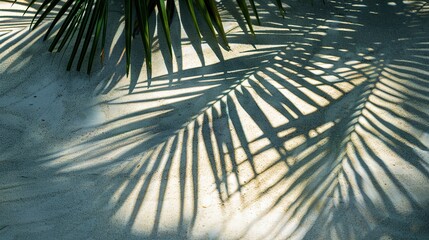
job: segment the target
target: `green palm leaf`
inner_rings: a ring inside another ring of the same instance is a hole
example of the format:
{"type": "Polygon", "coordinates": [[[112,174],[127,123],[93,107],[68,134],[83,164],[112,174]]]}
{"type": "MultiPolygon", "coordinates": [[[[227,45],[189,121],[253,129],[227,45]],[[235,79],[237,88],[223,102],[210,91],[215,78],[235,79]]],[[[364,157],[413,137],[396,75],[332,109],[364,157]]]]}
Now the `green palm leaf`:
{"type": "MultiPolygon", "coordinates": [[[[80,71],[89,50],[87,70],[88,75],[91,71],[92,67],[100,41],[101,41],[101,60],[103,60],[108,16],[108,2],[104,0],[32,0],[27,7],[35,6],[35,2],[40,2],[32,21],[30,29],[35,29],[50,15],[55,15],[46,33],[44,40],[48,39],[53,34],[53,39],[48,51],[60,51],[73,42],[71,53],[67,66],[67,71],[72,68],[75,58],[77,58],[77,70],[80,71]],[[59,26],[58,31],[53,33],[54,26],[59,26]]],[[[152,48],[149,32],[149,18],[152,12],[160,18],[163,31],[168,47],[170,55],[172,56],[172,41],[170,31],[170,24],[172,23],[175,6],[174,0],[124,0],[124,6],[123,13],[125,25],[124,31],[125,43],[126,73],[129,74],[131,63],[131,50],[133,34],[133,29],[137,29],[140,33],[148,71],[152,68],[151,54],[152,48]]],[[[220,14],[215,0],[185,0],[187,8],[198,36],[202,37],[199,25],[201,20],[206,23],[214,37],[218,34],[224,44],[229,48],[227,39],[220,14]],[[194,8],[199,9],[202,19],[198,18],[194,8]]],[[[259,25],[260,23],[255,0],[236,0],[251,33],[254,34],[251,16],[248,5],[250,5],[259,25]]],[[[283,16],[284,10],[280,0],[274,0],[283,16]]],[[[181,21],[178,16],[176,20],[181,21]]]]}

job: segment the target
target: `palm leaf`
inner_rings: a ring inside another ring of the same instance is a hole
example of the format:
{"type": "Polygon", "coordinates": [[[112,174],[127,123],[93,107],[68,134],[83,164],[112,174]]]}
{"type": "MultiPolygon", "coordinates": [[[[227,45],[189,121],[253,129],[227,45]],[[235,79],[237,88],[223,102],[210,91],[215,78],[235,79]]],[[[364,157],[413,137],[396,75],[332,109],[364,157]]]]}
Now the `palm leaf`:
{"type": "MultiPolygon", "coordinates": [[[[169,24],[169,18],[167,14],[167,10],[165,4],[163,0],[159,1],[157,1],[158,11],[159,11],[163,29],[164,30],[164,34],[166,38],[168,45],[169,52],[172,57],[172,44],[170,31],[169,24]]],[[[170,1],[171,3],[171,0],[170,1]]]]}
{"type": "MultiPolygon", "coordinates": [[[[61,51],[69,44],[73,41],[71,53],[67,66],[67,70],[71,69],[76,57],[77,59],[77,69],[79,72],[89,52],[87,71],[89,75],[91,71],[98,45],[101,40],[101,60],[104,60],[104,50],[106,37],[108,14],[108,2],[105,0],[40,0],[41,3],[34,14],[31,24],[31,30],[36,28],[51,15],[55,15],[49,27],[44,38],[46,40],[53,34],[53,39],[48,51],[61,51]],[[53,33],[54,26],[60,26],[57,32],[53,33]],[[58,7],[59,11],[53,11],[58,7]]],[[[133,29],[138,30],[141,34],[141,38],[144,48],[144,53],[148,70],[149,72],[152,68],[151,53],[152,47],[149,32],[149,18],[156,6],[157,10],[155,14],[159,17],[170,55],[172,56],[172,42],[170,30],[170,26],[173,20],[175,5],[174,0],[135,0],[131,1],[125,0],[124,5],[123,13],[125,25],[124,31],[125,39],[125,51],[126,73],[129,74],[131,62],[131,50],[133,34],[133,29]]],[[[227,39],[220,14],[215,0],[186,0],[186,6],[199,37],[201,37],[200,20],[206,22],[208,28],[215,38],[217,34],[228,49],[229,48],[227,39]],[[202,19],[198,18],[194,8],[199,9],[202,19]]],[[[251,16],[247,0],[236,0],[239,8],[248,26],[251,33],[254,34],[251,16]]],[[[256,5],[254,0],[249,0],[250,5],[259,25],[260,23],[256,5]]],[[[280,0],[275,0],[276,4],[283,16],[284,10],[280,0]]],[[[39,0],[31,0],[27,9],[34,5],[39,0]]]]}
{"type": "Polygon", "coordinates": [[[79,24],[80,26],[76,40],[72,51],[71,56],[67,65],[67,70],[70,70],[72,66],[75,57],[79,49],[81,41],[83,39],[86,27],[91,14],[91,10],[94,3],[94,0],[89,0],[85,3],[84,7],[85,9],[83,13],[83,17],[79,24]]]}
{"type": "Polygon", "coordinates": [[[145,1],[144,0],[143,5],[141,0],[135,0],[136,9],[136,13],[138,21],[139,28],[141,29],[141,36],[144,47],[146,60],[147,62],[147,67],[148,71],[150,71],[152,66],[151,65],[151,46],[149,32],[148,15],[148,7],[145,1]]]}
{"type": "Polygon", "coordinates": [[[247,23],[252,34],[254,34],[254,32],[251,21],[250,16],[250,14],[248,10],[247,5],[245,0],[237,0],[237,2],[244,16],[247,23]]]}
{"type": "Polygon", "coordinates": [[[194,9],[193,2],[192,0],[186,0],[186,4],[189,12],[191,16],[194,26],[197,32],[199,37],[201,38],[201,32],[199,28],[199,27],[195,13],[194,9]]]}

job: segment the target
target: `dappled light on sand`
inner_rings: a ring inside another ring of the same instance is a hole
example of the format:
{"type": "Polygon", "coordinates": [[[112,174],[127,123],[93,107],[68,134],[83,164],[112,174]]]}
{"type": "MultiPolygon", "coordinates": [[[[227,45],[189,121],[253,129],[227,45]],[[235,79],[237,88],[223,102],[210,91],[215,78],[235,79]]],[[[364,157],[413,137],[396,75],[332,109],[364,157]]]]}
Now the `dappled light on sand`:
{"type": "MultiPolygon", "coordinates": [[[[326,5],[291,1],[284,19],[271,13],[277,8],[272,4],[261,5],[260,17],[263,25],[255,28],[256,37],[239,32],[233,19],[225,18],[232,53],[216,47],[205,57],[200,54],[210,43],[195,47],[186,26],[180,36],[185,45],[173,45],[174,53],[182,56],[178,61],[154,68],[152,78],[147,82],[139,69],[132,69],[132,74],[140,76],[139,81],[126,79],[116,73],[103,73],[104,83],[85,82],[91,87],[76,87],[72,81],[84,75],[71,75],[64,85],[77,90],[83,96],[75,110],[47,120],[58,133],[43,132],[39,141],[35,136],[27,139],[36,143],[2,149],[0,164],[2,164],[0,212],[9,218],[0,217],[0,236],[30,236],[37,233],[41,237],[97,236],[111,238],[220,238],[271,239],[300,238],[339,239],[428,237],[429,211],[429,58],[429,5],[423,1],[327,1],[326,5]],[[54,125],[53,121],[70,122],[64,126],[54,125]],[[52,140],[48,146],[43,138],[52,140]],[[106,94],[94,96],[93,92],[106,94]]],[[[30,55],[15,56],[2,51],[0,74],[20,77],[20,71],[36,71],[30,55]],[[26,60],[21,66],[13,63],[26,60]]],[[[1,108],[12,112],[0,114],[5,119],[7,114],[17,115],[21,105],[1,89],[1,108]]],[[[52,100],[52,108],[67,109],[72,105],[73,93],[65,93],[61,100],[52,100]]],[[[43,90],[35,89],[18,93],[30,98],[43,90]]],[[[0,84],[10,92],[19,87],[1,80],[0,84]]],[[[57,89],[63,78],[54,84],[46,80],[46,88],[57,89]]],[[[16,123],[17,129],[32,117],[26,116],[16,123]]],[[[25,39],[10,44],[7,40],[5,46],[13,48],[13,44],[22,44],[25,39]]],[[[157,56],[162,60],[164,55],[160,49],[157,56]]],[[[223,6],[223,13],[230,10],[228,6],[223,6]]],[[[1,130],[12,135],[12,130],[1,130]]]]}

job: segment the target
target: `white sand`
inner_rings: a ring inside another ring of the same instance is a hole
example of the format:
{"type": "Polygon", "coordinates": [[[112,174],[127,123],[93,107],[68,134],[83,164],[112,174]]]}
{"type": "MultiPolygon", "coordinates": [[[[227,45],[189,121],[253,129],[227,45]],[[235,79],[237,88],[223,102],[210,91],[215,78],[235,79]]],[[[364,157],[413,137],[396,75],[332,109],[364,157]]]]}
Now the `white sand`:
{"type": "MultiPolygon", "coordinates": [[[[212,51],[209,44],[188,44],[196,39],[193,31],[173,23],[174,39],[182,39],[182,46],[175,40],[174,51],[179,60],[170,65],[162,60],[166,53],[164,39],[155,42],[154,63],[153,77],[149,88],[137,40],[130,79],[124,76],[124,62],[121,58],[122,37],[112,32],[119,47],[107,49],[111,58],[102,65],[98,61],[92,74],[65,71],[67,55],[48,53],[48,43],[41,42],[43,28],[28,33],[29,16],[21,17],[24,5],[0,2],[0,239],[139,239],[144,238],[189,239],[286,239],[377,239],[429,238],[429,5],[421,1],[331,1],[325,6],[318,2],[291,1],[284,19],[275,15],[274,5],[261,6],[262,27],[256,27],[256,37],[242,33],[235,22],[224,18],[232,51],[226,51],[220,47],[212,51]]],[[[112,30],[119,24],[111,21],[112,30]]]]}

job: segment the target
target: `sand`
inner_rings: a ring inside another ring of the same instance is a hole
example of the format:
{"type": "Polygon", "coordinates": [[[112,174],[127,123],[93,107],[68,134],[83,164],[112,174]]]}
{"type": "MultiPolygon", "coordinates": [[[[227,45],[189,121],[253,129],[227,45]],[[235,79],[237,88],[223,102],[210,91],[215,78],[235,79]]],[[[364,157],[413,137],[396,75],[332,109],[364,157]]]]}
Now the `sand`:
{"type": "MultiPolygon", "coordinates": [[[[429,4],[424,1],[364,1],[327,1],[326,6],[316,1],[288,1],[286,16],[280,17],[273,4],[260,5],[262,26],[255,26],[256,37],[240,30],[246,24],[231,17],[235,14],[230,5],[221,7],[231,51],[217,45],[207,36],[200,46],[186,16],[183,25],[173,22],[173,51],[178,61],[170,61],[163,37],[154,39],[154,68],[149,81],[139,41],[135,41],[131,75],[126,77],[122,49],[121,25],[112,18],[110,38],[106,52],[109,58],[103,63],[97,60],[92,74],[66,70],[67,54],[47,52],[49,41],[43,42],[41,38],[46,25],[29,33],[30,15],[21,16],[26,6],[20,1],[12,7],[10,2],[0,2],[0,239],[357,239],[429,239],[429,229],[429,4]]],[[[112,10],[111,16],[121,14],[112,10]]]]}

